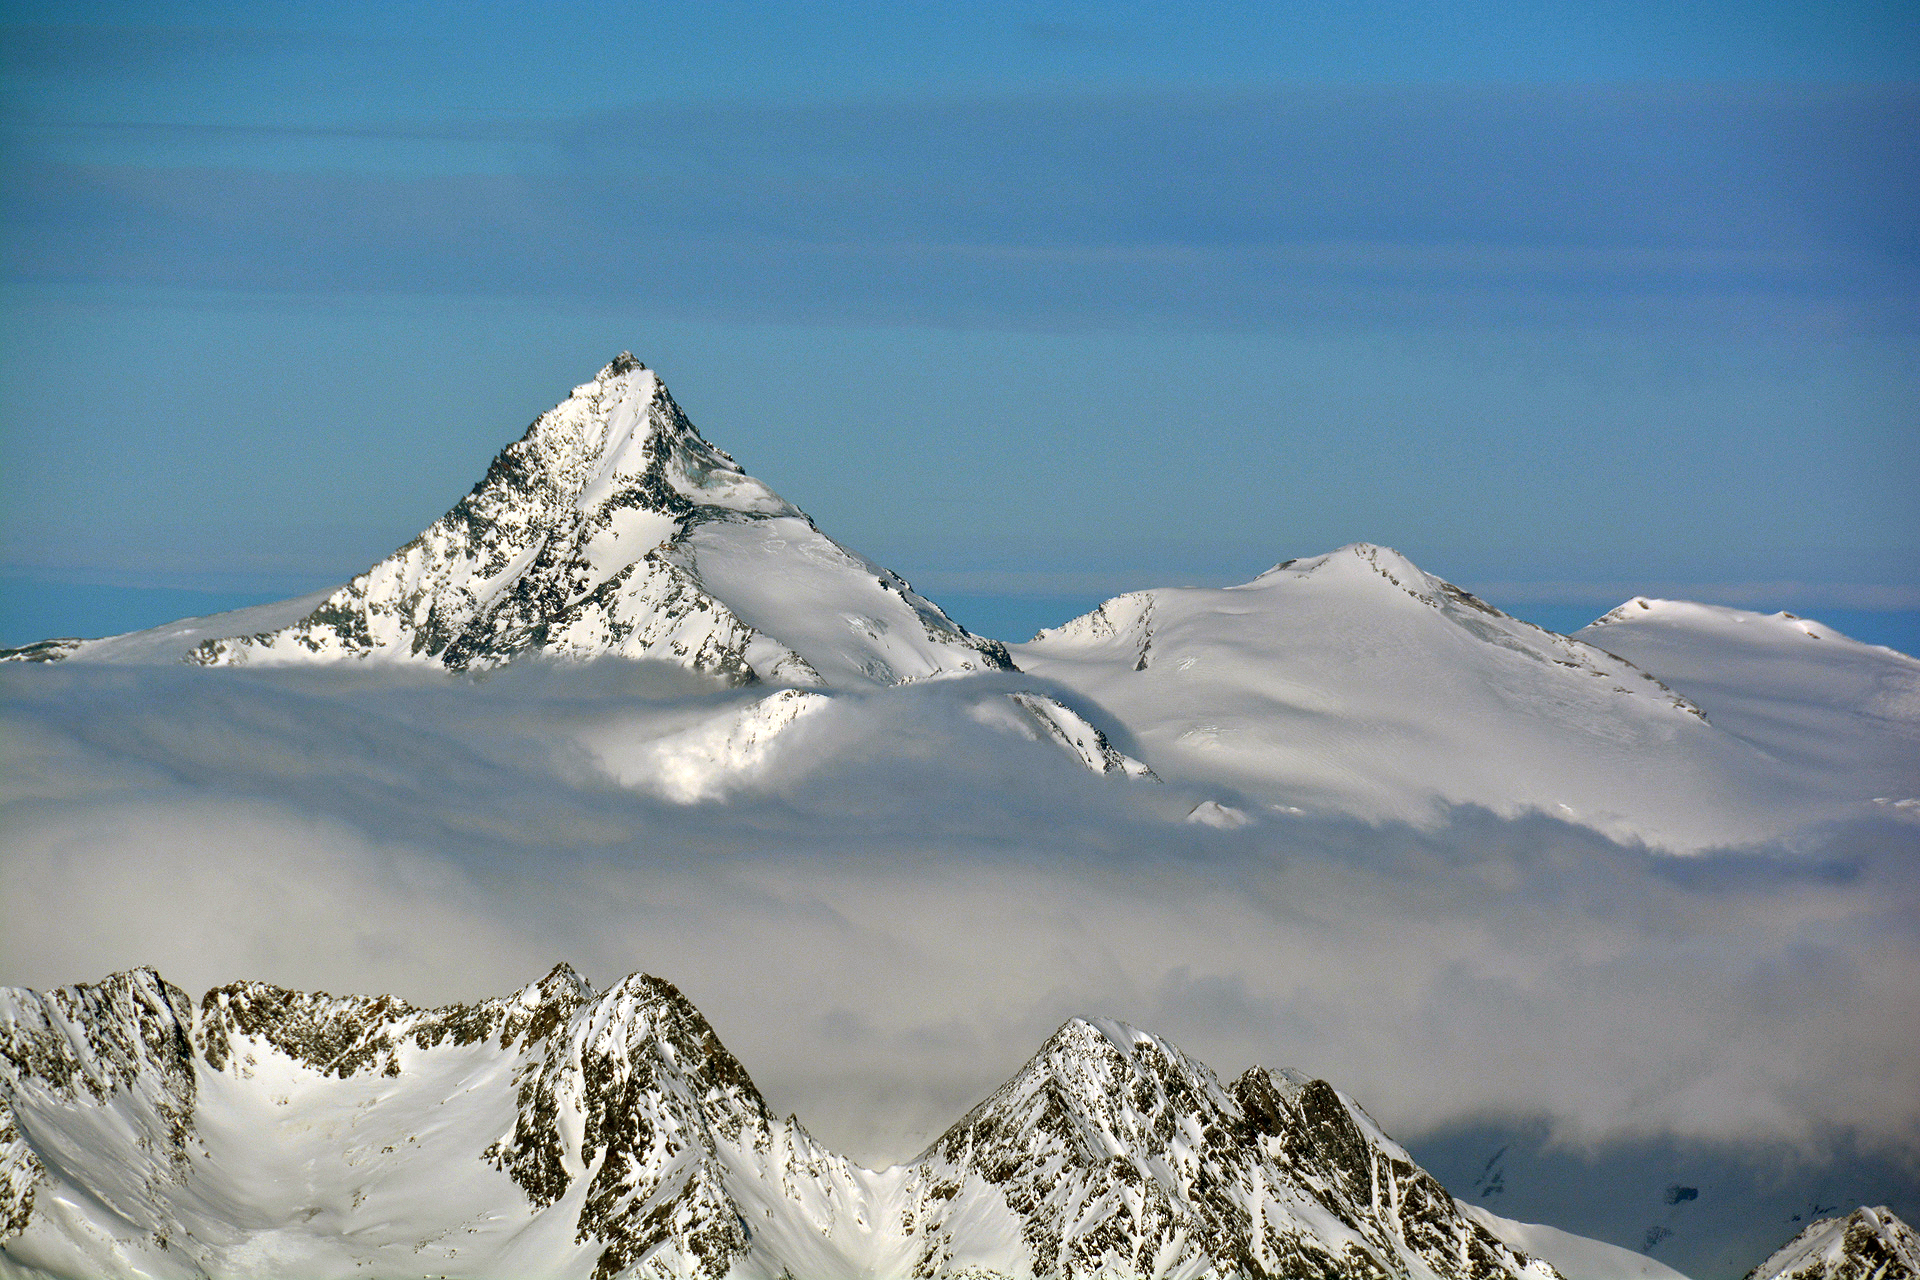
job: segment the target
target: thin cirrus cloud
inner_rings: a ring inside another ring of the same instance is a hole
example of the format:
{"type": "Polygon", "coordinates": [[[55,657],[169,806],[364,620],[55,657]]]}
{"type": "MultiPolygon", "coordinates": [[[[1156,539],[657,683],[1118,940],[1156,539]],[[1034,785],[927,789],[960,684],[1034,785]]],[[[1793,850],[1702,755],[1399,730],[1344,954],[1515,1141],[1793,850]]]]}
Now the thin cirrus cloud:
{"type": "Polygon", "coordinates": [[[129,141],[89,151],[78,133],[27,129],[7,187],[8,267],[13,278],[327,292],[478,293],[632,301],[734,319],[1068,325],[1138,322],[1242,326],[1330,316],[1638,323],[1682,316],[1725,324],[1906,325],[1911,321],[1920,172],[1901,142],[1920,121],[1920,98],[1907,88],[1420,88],[1018,97],[770,106],[660,106],[601,113],[555,124],[349,131],[195,131],[156,127],[176,156],[218,155],[219,163],[124,163],[129,141]]]}

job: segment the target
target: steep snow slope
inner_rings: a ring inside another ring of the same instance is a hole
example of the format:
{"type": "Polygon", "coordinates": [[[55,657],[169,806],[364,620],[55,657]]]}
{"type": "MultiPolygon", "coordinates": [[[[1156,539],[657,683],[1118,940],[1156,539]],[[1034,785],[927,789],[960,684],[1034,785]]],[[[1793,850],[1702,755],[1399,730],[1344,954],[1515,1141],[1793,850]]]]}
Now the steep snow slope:
{"type": "Polygon", "coordinates": [[[1132,592],[1012,650],[1022,670],[1053,680],[1102,708],[1134,734],[1146,764],[1167,780],[1228,787],[1271,806],[1350,812],[1374,819],[1425,820],[1442,803],[1476,803],[1507,815],[1535,809],[1624,836],[1681,848],[1759,837],[1833,813],[1871,796],[1804,776],[1751,743],[1717,728],[1692,700],[1611,652],[1521,622],[1421,570],[1392,550],[1359,543],[1313,559],[1288,561],[1240,587],[1132,592]]]}
{"type": "MultiPolygon", "coordinates": [[[[422,1010],[390,998],[330,997],[246,982],[215,988],[199,1004],[146,969],[46,994],[0,990],[0,1274],[185,1277],[380,1276],[857,1278],[954,1277],[1403,1277],[1407,1280],[1552,1280],[1561,1273],[1512,1242],[1513,1228],[1465,1212],[1354,1104],[1324,1082],[1255,1067],[1228,1087],[1169,1043],[1118,1022],[1068,1022],[1016,1076],[909,1164],[871,1172],[817,1145],[793,1117],[780,1122],[698,1012],[669,984],[636,974],[599,995],[564,965],[511,997],[422,1010]]],[[[1640,1259],[1558,1242],[1585,1261],[1573,1280],[1645,1280],[1640,1259]]]]}
{"type": "Polygon", "coordinates": [[[1686,1280],[1682,1273],[1651,1257],[1602,1241],[1579,1236],[1550,1226],[1520,1222],[1495,1215],[1481,1206],[1460,1202],[1461,1211],[1503,1241],[1517,1249],[1548,1262],[1570,1280],[1599,1275],[1634,1277],[1638,1280],[1686,1280]]]}
{"type": "Polygon", "coordinates": [[[1001,669],[1007,665],[1001,645],[971,636],[902,580],[820,534],[810,519],[700,436],[654,373],[624,353],[502,451],[474,490],[412,542],[350,583],[295,611],[280,606],[19,656],[31,659],[146,661],[183,656],[204,665],[313,663],[363,657],[431,663],[455,670],[490,667],[529,650],[572,658],[612,655],[669,661],[738,682],[756,678],[796,684],[885,685],[951,672],[1001,669]]]}
{"type": "Polygon", "coordinates": [[[1575,637],[1635,662],[1704,708],[1717,728],[1746,741],[1803,776],[1817,777],[1828,786],[1894,802],[1920,797],[1920,661],[1889,648],[1860,643],[1817,621],[1784,613],[1765,615],[1705,604],[1635,598],[1578,632],[1575,637]]]}
{"type": "Polygon", "coordinates": [[[1748,1275],[1748,1280],[1911,1280],[1920,1275],[1920,1240],[1906,1223],[1885,1208],[1861,1207],[1845,1218],[1822,1219],[1811,1224],[1748,1275]]]}

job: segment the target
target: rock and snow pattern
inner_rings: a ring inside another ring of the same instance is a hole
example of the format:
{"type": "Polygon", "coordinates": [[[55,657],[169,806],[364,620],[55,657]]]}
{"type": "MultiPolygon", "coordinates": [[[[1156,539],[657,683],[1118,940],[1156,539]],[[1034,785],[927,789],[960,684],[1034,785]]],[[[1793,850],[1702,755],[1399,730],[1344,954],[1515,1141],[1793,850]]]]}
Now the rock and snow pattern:
{"type": "Polygon", "coordinates": [[[503,450],[471,493],[414,540],[346,585],[252,632],[186,624],[55,649],[33,645],[20,659],[152,660],[163,653],[205,665],[299,664],[369,658],[436,664],[451,670],[485,669],[530,651],[574,659],[610,656],[668,661],[734,682],[882,686],[949,673],[1005,669],[1004,647],[971,635],[901,579],[828,538],[806,516],[700,436],[655,373],[624,352],[503,450]]]}
{"type": "Polygon", "coordinates": [[[1080,713],[1053,696],[1022,690],[1006,694],[1007,699],[1025,714],[1026,721],[1036,727],[1040,735],[1065,750],[1093,773],[1114,774],[1136,779],[1158,780],[1147,766],[1113,747],[1105,734],[1080,713]]]}
{"type": "MultiPolygon", "coordinates": [[[[1096,705],[1131,732],[1144,762],[1169,783],[1232,787],[1242,799],[1218,802],[1246,812],[1346,812],[1372,820],[1425,821],[1444,804],[1477,804],[1509,817],[1532,810],[1677,850],[1768,836],[1870,801],[1858,777],[1808,773],[1791,760],[1719,725],[1714,690],[1666,681],[1664,665],[1607,647],[1612,626],[1568,638],[1517,620],[1382,547],[1359,543],[1312,559],[1287,561],[1241,587],[1134,591],[1011,649],[1019,666],[1096,705]]],[[[1920,735],[1920,703],[1899,691],[1887,694],[1888,735],[1920,735]]],[[[1880,650],[1888,669],[1913,660],[1880,650]]],[[[1899,765],[1911,774],[1915,756],[1908,751],[1899,765]]]]}
{"type": "MultiPolygon", "coordinates": [[[[1255,1067],[1228,1085],[1168,1042],[1118,1022],[1072,1020],[1019,1073],[910,1163],[873,1172],[820,1147],[795,1118],[778,1119],[700,1014],[667,982],[637,974],[600,993],[563,966],[505,999],[423,1010],[389,997],[331,997],[242,981],[195,1000],[146,969],[47,993],[0,990],[0,1275],[160,1277],[409,1276],[871,1280],[916,1277],[1403,1277],[1407,1280],[1553,1280],[1562,1273],[1508,1239],[1520,1226],[1465,1211],[1359,1108],[1327,1083],[1255,1067]]],[[[1636,1256],[1591,1241],[1583,1276],[1612,1280],[1646,1275],[1636,1256]]]]}
{"type": "Polygon", "coordinates": [[[1747,1280],[1911,1280],[1920,1275],[1920,1240],[1909,1225],[1885,1208],[1861,1207],[1846,1217],[1816,1220],[1749,1274],[1747,1280]]]}

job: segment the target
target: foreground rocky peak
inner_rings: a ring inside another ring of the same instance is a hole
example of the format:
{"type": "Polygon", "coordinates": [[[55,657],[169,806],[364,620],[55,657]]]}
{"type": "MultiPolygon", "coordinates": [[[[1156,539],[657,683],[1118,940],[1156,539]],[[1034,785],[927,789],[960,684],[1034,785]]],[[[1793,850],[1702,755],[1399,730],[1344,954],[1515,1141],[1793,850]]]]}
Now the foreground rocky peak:
{"type": "Polygon", "coordinates": [[[1010,666],[1001,645],[972,636],[895,575],[830,540],[806,516],[699,434],[654,372],[624,352],[506,447],[470,493],[412,542],[332,594],[293,624],[250,635],[205,639],[190,651],[188,660],[206,665],[303,663],[373,657],[434,663],[455,670],[486,668],[531,651],[572,659],[611,655],[669,661],[737,683],[760,679],[800,684],[889,684],[938,674],[1010,666]]]}
{"type": "Polygon", "coordinates": [[[1920,1240],[1909,1225],[1886,1208],[1862,1206],[1846,1217],[1816,1220],[1749,1274],[1747,1280],[1911,1280],[1920,1275],[1920,1240]]]}
{"type": "Polygon", "coordinates": [[[1325,1082],[1255,1067],[1228,1086],[1171,1043],[1120,1022],[1076,1019],[1063,1026],[1015,1077],[939,1139],[921,1160],[930,1170],[959,1170],[999,1189],[1018,1217],[1036,1274],[1405,1277],[1557,1276],[1551,1265],[1516,1250],[1460,1211],[1450,1195],[1350,1101],[1325,1082]]]}
{"type": "Polygon", "coordinates": [[[52,1275],[259,1276],[354,1273],[580,1277],[903,1277],[1281,1276],[1553,1279],[1557,1273],[1474,1222],[1354,1105],[1326,1083],[1254,1069],[1228,1087],[1169,1042],[1116,1022],[1068,1022],[1019,1073],[910,1164],[870,1172],[819,1146],[794,1119],[778,1120],[704,1018],[670,983],[638,974],[599,994],[565,966],[505,998],[423,1010],[390,997],[337,997],[254,982],[225,984],[197,1003],[147,970],[47,993],[0,991],[0,1262],[52,1275]]]}

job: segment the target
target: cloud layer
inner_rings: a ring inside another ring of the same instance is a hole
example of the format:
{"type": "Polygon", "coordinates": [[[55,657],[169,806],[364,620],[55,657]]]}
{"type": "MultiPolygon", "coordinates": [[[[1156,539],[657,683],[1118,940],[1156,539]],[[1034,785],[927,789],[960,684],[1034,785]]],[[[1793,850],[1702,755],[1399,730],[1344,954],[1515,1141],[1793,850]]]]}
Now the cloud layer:
{"type": "Polygon", "coordinates": [[[586,669],[512,669],[480,682],[390,674],[16,668],[4,674],[4,856],[0,858],[0,981],[43,987],[149,962],[192,990],[241,976],[439,1001],[505,991],[566,957],[602,983],[640,968],[680,982],[771,1096],[830,1143],[874,1161],[905,1157],[1008,1074],[1066,1015],[1110,1013],[1168,1035],[1221,1071],[1287,1063],[1335,1079],[1404,1138],[1478,1120],[1542,1118],[1569,1142],[1674,1137],[1912,1151],[1920,1140],[1920,1073],[1909,1039],[1920,1013],[1920,840],[1896,819],[1830,831],[1794,845],[1669,859],[1551,821],[1462,812],[1437,831],[1278,819],[1224,832],[1178,822],[1199,793],[1093,777],[1044,744],[1022,744],[965,715],[966,688],[951,684],[849,699],[797,722],[731,800],[682,806],[618,784],[594,762],[609,740],[655,738],[701,714],[684,680],[609,663],[586,669]]]}

